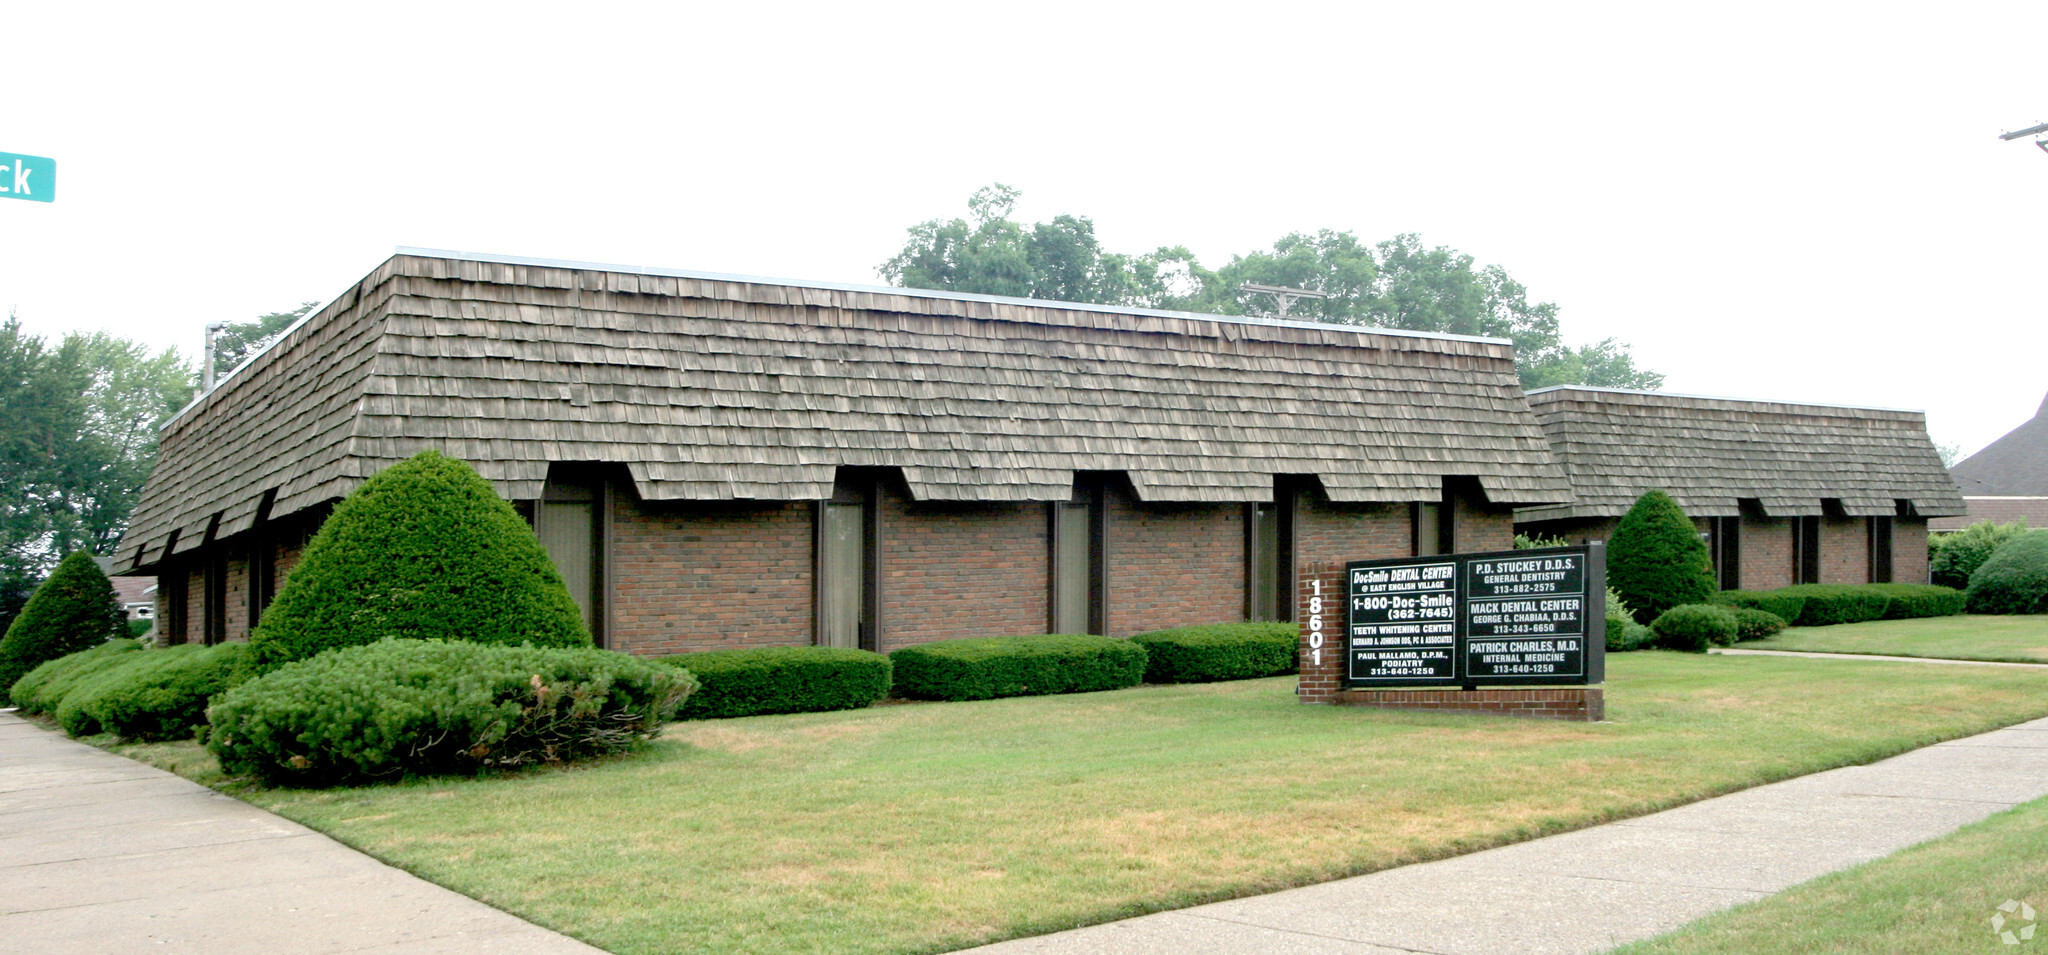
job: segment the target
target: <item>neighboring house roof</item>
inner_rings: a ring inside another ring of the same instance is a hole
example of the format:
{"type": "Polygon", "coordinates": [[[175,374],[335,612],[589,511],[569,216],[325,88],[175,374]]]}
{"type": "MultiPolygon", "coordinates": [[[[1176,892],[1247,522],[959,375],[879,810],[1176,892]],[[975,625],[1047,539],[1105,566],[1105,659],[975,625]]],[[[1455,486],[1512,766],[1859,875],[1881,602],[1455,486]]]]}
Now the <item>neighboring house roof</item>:
{"type": "Polygon", "coordinates": [[[1738,516],[1741,500],[1756,500],[1768,516],[1821,515],[1824,499],[1838,499],[1847,516],[1895,515],[1898,501],[1909,501],[1921,516],[1933,517],[1964,513],[1964,504],[1927,433],[1923,412],[1682,395],[1563,385],[1531,392],[1528,399],[1570,479],[1574,496],[1571,504],[1523,509],[1519,521],[1623,516],[1644,491],[1664,489],[1693,517],[1738,516]]]}
{"type": "Polygon", "coordinates": [[[1964,495],[1971,496],[2048,496],[2048,398],[2034,417],[1953,467],[1950,472],[1964,495]]]}
{"type": "Polygon", "coordinates": [[[1065,500],[1076,470],[1125,470],[1142,500],[1174,502],[1270,500],[1274,474],[1315,474],[1334,501],[1405,501],[1436,497],[1444,475],[1475,475],[1491,501],[1507,505],[1562,501],[1569,491],[1520,390],[1509,343],[1500,340],[991,297],[402,249],[337,300],[314,313],[164,426],[160,456],[119,552],[124,567],[147,567],[173,553],[249,529],[262,510],[279,517],[344,495],[376,470],[427,447],[468,460],[509,499],[538,497],[550,462],[593,461],[623,464],[644,500],[815,500],[830,496],[836,466],[898,466],[918,500],[1065,500]]]}

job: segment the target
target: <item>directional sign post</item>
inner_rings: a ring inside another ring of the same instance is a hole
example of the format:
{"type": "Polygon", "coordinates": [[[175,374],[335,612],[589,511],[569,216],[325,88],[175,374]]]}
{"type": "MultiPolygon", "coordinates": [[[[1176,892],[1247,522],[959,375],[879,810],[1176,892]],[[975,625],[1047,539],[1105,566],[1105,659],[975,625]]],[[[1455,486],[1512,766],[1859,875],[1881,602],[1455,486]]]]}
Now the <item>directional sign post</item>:
{"type": "Polygon", "coordinates": [[[54,201],[56,170],[56,161],[45,157],[0,152],[0,197],[45,202],[54,201]]]}

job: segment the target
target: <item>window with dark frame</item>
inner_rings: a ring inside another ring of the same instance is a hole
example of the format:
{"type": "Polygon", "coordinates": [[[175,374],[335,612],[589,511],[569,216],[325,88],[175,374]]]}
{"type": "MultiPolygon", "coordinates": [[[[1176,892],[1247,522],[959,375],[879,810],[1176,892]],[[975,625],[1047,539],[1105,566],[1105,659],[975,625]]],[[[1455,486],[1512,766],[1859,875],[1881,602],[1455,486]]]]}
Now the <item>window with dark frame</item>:
{"type": "Polygon", "coordinates": [[[1411,505],[1412,549],[1414,556],[1432,556],[1455,553],[1455,498],[1447,486],[1444,495],[1437,501],[1416,502],[1411,505]]]}
{"type": "Polygon", "coordinates": [[[1817,516],[1800,516],[1790,518],[1792,537],[1791,551],[1793,580],[1795,584],[1820,583],[1820,532],[1821,518],[1817,516]]]}
{"type": "Polygon", "coordinates": [[[181,644],[189,639],[189,573],[184,567],[165,564],[160,564],[158,598],[162,608],[159,623],[165,642],[169,644],[181,644]]]}
{"type": "Polygon", "coordinates": [[[1105,634],[1107,630],[1105,556],[1104,490],[1100,480],[1077,478],[1072,500],[1052,503],[1048,507],[1049,531],[1049,632],[1105,634]]]}
{"type": "Polygon", "coordinates": [[[879,490],[879,479],[858,469],[842,468],[831,498],[817,503],[815,515],[815,642],[822,646],[879,650],[879,517],[876,501],[879,490]]]}
{"type": "Polygon", "coordinates": [[[1741,517],[1709,517],[1709,542],[1718,590],[1740,590],[1741,537],[1741,517]]]}
{"type": "Polygon", "coordinates": [[[1892,583],[1894,578],[1893,556],[1894,518],[1887,516],[1874,516],[1867,519],[1868,531],[1869,583],[1892,583]]]}
{"type": "Polygon", "coordinates": [[[1294,619],[1294,600],[1291,586],[1293,571],[1295,489],[1282,482],[1276,486],[1274,501],[1246,505],[1247,602],[1246,619],[1252,621],[1290,621],[1294,619]]]}
{"type": "Polygon", "coordinates": [[[605,576],[603,539],[606,484],[603,474],[590,467],[558,464],[551,468],[540,500],[529,505],[526,512],[541,543],[560,574],[599,647],[606,645],[604,608],[605,576]]]}

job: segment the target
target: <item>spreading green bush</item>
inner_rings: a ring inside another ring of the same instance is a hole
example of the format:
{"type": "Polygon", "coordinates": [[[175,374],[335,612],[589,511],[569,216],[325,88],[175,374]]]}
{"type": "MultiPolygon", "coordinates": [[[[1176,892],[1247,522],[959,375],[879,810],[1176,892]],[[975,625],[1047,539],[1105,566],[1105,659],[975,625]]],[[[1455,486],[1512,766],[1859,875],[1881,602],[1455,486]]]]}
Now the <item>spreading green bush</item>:
{"type": "Polygon", "coordinates": [[[1145,647],[1129,641],[1090,635],[1039,635],[956,639],[911,646],[892,652],[897,695],[917,699],[946,700],[981,700],[1001,697],[1098,691],[1136,686],[1144,680],[1147,658],[1145,647]]]}
{"type": "Polygon", "coordinates": [[[1700,603],[1676,606],[1660,615],[1651,625],[1661,647],[1688,652],[1704,652],[1712,645],[1728,645],[1735,641],[1739,626],[1735,611],[1722,605],[1700,603]]]}
{"type": "Polygon", "coordinates": [[[1628,619],[1620,629],[1609,629],[1606,638],[1606,647],[1608,652],[1630,652],[1655,645],[1656,638],[1650,627],[1637,623],[1632,619],[1628,619]]]}
{"type": "Polygon", "coordinates": [[[0,687],[9,687],[38,665],[127,635],[125,622],[111,585],[90,554],[81,550],[67,555],[29,599],[0,640],[0,687]]]}
{"type": "Polygon", "coordinates": [[[1607,546],[1608,584],[1626,600],[1639,622],[1650,623],[1671,607],[1706,602],[1714,592],[1714,580],[1709,553],[1692,522],[1676,502],[1660,489],[1644,493],[1619,523],[1607,546]]]}
{"type": "Polygon", "coordinates": [[[1548,536],[1538,533],[1518,533],[1514,536],[1512,546],[1516,550],[1550,548],[1570,546],[1568,541],[1562,537],[1548,536]]]}
{"type": "Polygon", "coordinates": [[[2037,530],[2024,533],[2005,542],[1971,576],[1966,594],[1968,612],[1980,614],[2024,614],[2048,612],[2048,531],[2037,530]]]}
{"type": "Polygon", "coordinates": [[[863,649],[808,647],[769,647],[698,652],[661,658],[661,662],[687,670],[700,684],[679,711],[678,719],[713,719],[777,713],[810,712],[862,708],[888,696],[893,671],[889,657],[863,649]]]}
{"type": "Polygon", "coordinates": [[[1144,648],[1147,658],[1144,680],[1151,683],[1183,683],[1249,679],[1297,672],[1299,629],[1292,623],[1256,622],[1189,626],[1134,635],[1128,639],[1144,648]]]}
{"type": "Polygon", "coordinates": [[[1799,626],[1826,626],[1847,623],[1856,623],[1884,618],[1891,602],[1890,594],[1866,585],[1820,584],[1802,584],[1780,589],[1780,592],[1805,598],[1798,617],[1789,621],[1799,626]]]}
{"type": "Polygon", "coordinates": [[[1640,643],[1630,642],[1630,628],[1642,626],[1635,623],[1630,609],[1623,598],[1610,587],[1605,590],[1604,612],[1606,649],[1610,652],[1623,652],[1639,649],[1640,643]]]}
{"type": "Polygon", "coordinates": [[[1731,608],[1737,622],[1737,640],[1742,641],[1764,639],[1782,632],[1787,626],[1787,622],[1782,618],[1768,611],[1746,608],[1731,608]]]}
{"type": "Polygon", "coordinates": [[[145,619],[129,619],[126,623],[127,632],[130,637],[139,638],[150,632],[154,626],[153,620],[145,619]]]}
{"type": "Polygon", "coordinates": [[[491,644],[572,647],[592,644],[580,611],[532,530],[466,463],[426,450],[373,476],[340,503],[323,524],[251,637],[246,669],[258,674],[333,648],[364,645],[388,638],[441,639],[491,644]]]}
{"type": "Polygon", "coordinates": [[[1886,594],[1891,599],[1882,619],[1907,619],[1956,615],[1964,612],[1968,599],[1963,592],[1947,586],[1920,584],[1888,583],[1864,585],[1870,589],[1886,594]]]}
{"type": "Polygon", "coordinates": [[[331,652],[285,666],[220,695],[208,710],[208,745],[229,773],[259,775],[274,783],[317,785],[418,774],[469,773],[485,768],[562,761],[623,750],[659,731],[697,684],[685,670],[601,649],[524,647],[441,641],[388,640],[331,652]]]}
{"type": "Polygon", "coordinates": [[[205,710],[211,699],[231,688],[239,657],[246,651],[246,644],[230,643],[208,647],[188,644],[124,657],[121,664],[80,681],[55,710],[58,722],[74,737],[109,731],[130,739],[157,741],[189,738],[205,721],[205,710]]]}
{"type": "Polygon", "coordinates": [[[129,639],[119,639],[43,663],[16,681],[10,689],[10,696],[21,713],[28,714],[53,714],[64,699],[82,680],[125,662],[125,654],[143,649],[143,643],[129,639]]]}
{"type": "Polygon", "coordinates": [[[1807,599],[1802,594],[1781,589],[1758,591],[1730,590],[1717,592],[1712,599],[1713,602],[1739,609],[1754,609],[1770,613],[1789,623],[1798,621],[1807,599]]]}
{"type": "Polygon", "coordinates": [[[1960,589],[1967,587],[1972,576],[2000,546],[2029,530],[2024,519],[1999,525],[1986,518],[1957,531],[1929,535],[1931,579],[1934,584],[1960,589]]]}

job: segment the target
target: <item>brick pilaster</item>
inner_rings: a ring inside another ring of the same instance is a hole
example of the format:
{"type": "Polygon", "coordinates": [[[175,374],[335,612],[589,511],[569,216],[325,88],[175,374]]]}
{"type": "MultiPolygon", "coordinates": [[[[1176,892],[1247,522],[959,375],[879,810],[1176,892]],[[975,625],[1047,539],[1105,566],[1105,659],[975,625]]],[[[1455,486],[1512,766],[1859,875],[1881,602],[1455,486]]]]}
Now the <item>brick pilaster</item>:
{"type": "Polygon", "coordinates": [[[1316,561],[1302,564],[1298,574],[1296,619],[1300,621],[1298,650],[1300,674],[1297,692],[1300,703],[1333,703],[1341,689],[1346,648],[1343,563],[1316,561]]]}

